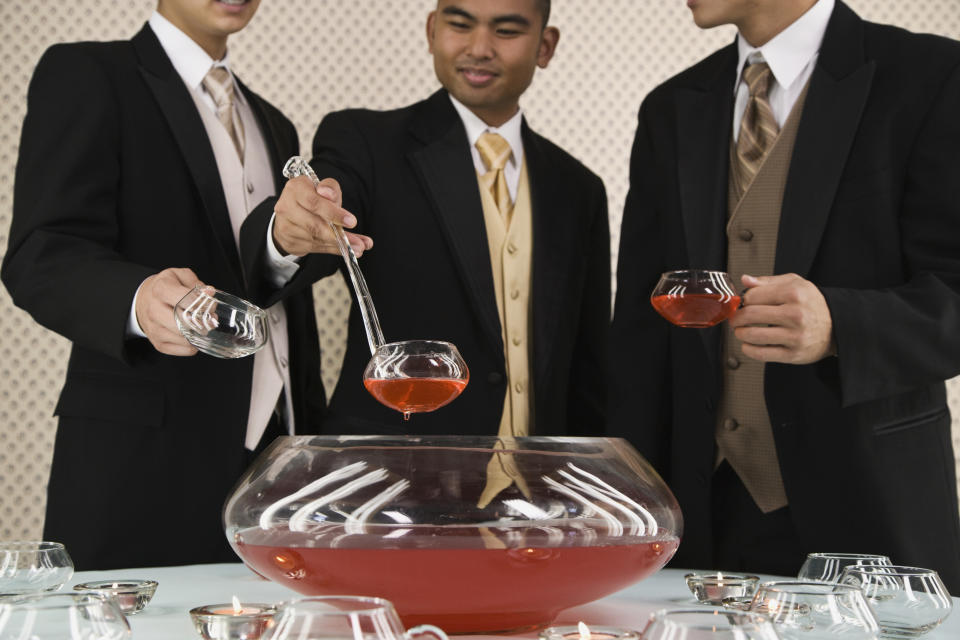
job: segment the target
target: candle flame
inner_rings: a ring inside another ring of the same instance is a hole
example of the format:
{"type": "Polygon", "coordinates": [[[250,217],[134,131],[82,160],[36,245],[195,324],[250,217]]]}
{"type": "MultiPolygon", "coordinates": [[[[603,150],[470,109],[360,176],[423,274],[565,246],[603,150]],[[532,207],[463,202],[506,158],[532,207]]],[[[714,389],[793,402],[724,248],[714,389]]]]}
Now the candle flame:
{"type": "Polygon", "coordinates": [[[243,610],[239,600],[237,596],[233,594],[232,599],[232,603],[233,609],[235,614],[241,614],[243,610]]]}
{"type": "Polygon", "coordinates": [[[592,636],[589,628],[583,621],[579,621],[577,627],[579,632],[579,636],[580,640],[591,640],[592,636]]]}

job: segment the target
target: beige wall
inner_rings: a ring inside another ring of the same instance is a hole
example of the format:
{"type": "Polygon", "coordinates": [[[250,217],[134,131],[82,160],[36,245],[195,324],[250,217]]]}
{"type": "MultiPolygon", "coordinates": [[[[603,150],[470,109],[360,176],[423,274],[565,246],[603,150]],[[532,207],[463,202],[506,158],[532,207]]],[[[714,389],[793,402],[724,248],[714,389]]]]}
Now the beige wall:
{"type": "MultiPolygon", "coordinates": [[[[627,187],[627,163],[638,104],[651,87],[732,39],[730,28],[702,32],[692,25],[683,0],[555,0],[553,22],[563,31],[558,53],[549,69],[540,73],[523,102],[530,124],[581,159],[605,179],[609,194],[613,248],[616,252],[620,215],[627,187]]],[[[247,83],[287,113],[300,132],[303,151],[308,153],[311,135],[325,111],[354,106],[389,108],[408,104],[430,93],[436,86],[424,38],[423,21],[434,0],[265,0],[254,22],[231,43],[235,69],[247,83]]],[[[68,343],[37,326],[28,315],[13,307],[6,291],[0,289],[0,540],[40,536],[47,471],[55,423],[50,416],[63,379],[68,343]]],[[[61,41],[128,39],[150,15],[155,0],[0,0],[0,256],[6,249],[12,202],[13,177],[27,85],[36,61],[47,46],[61,41]]],[[[960,38],[960,3],[956,0],[851,0],[851,5],[869,19],[960,38]]],[[[339,368],[348,302],[341,280],[318,284],[318,320],[322,331],[325,383],[332,386],[339,368]]],[[[952,382],[951,409],[960,416],[960,379],[952,382]]]]}

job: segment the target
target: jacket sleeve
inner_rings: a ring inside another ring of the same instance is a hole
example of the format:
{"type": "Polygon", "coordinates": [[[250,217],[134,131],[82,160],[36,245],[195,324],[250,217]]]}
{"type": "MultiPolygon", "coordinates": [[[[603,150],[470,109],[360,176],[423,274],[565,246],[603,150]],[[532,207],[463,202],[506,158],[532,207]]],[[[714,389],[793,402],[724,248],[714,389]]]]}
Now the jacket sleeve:
{"type": "Polygon", "coordinates": [[[848,406],[882,397],[901,393],[950,378],[960,373],[960,155],[957,151],[960,146],[960,69],[959,65],[941,82],[939,91],[919,129],[907,161],[900,208],[899,258],[906,278],[902,284],[885,289],[822,288],[831,313],[838,350],[843,405],[848,406]]]}
{"type": "Polygon", "coordinates": [[[122,359],[125,352],[127,322],[135,290],[155,270],[129,261],[117,251],[120,231],[118,185],[123,173],[119,161],[120,117],[115,88],[106,70],[91,54],[76,45],[57,45],[48,50],[39,62],[30,85],[15,178],[13,212],[9,244],[2,266],[2,278],[16,305],[26,310],[42,325],[85,347],[122,359]]]}

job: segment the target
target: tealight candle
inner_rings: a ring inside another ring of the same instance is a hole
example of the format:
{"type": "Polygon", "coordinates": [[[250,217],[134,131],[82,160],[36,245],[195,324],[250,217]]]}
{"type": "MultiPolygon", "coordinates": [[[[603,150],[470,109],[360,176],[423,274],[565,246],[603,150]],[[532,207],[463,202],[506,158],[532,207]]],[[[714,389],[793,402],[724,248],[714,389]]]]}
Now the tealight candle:
{"type": "Polygon", "coordinates": [[[685,576],[687,586],[699,602],[716,605],[733,598],[741,601],[750,598],[756,590],[759,577],[751,575],[725,574],[719,572],[715,574],[702,574],[690,573],[685,576]]]}
{"type": "Polygon", "coordinates": [[[191,609],[190,614],[196,629],[205,640],[256,640],[273,626],[276,610],[273,605],[262,603],[247,603],[241,604],[235,595],[231,603],[208,605],[191,609]]]}
{"type": "Polygon", "coordinates": [[[640,634],[636,631],[611,627],[590,627],[581,621],[577,626],[567,626],[549,627],[543,630],[539,635],[540,640],[639,640],[640,634]]]}
{"type": "Polygon", "coordinates": [[[124,580],[104,580],[87,582],[75,585],[74,589],[80,591],[90,591],[102,594],[114,600],[125,615],[133,615],[141,611],[152,598],[159,583],[153,580],[126,579],[124,580]]]}

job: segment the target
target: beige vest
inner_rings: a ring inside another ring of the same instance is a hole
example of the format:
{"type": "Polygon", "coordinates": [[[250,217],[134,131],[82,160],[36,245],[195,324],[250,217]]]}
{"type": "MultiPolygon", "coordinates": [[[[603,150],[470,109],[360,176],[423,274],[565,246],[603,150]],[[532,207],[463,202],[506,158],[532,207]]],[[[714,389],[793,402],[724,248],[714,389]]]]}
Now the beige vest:
{"type": "MultiPolygon", "coordinates": [[[[764,364],[744,356],[729,324],[725,322],[723,345],[723,392],[718,413],[716,440],[718,447],[718,463],[726,458],[764,514],[788,505],[781,475],[771,426],[764,396],[764,364]]],[[[773,275],[782,201],[792,154],[806,93],[805,89],[798,98],[773,147],[768,153],[754,180],[737,203],[732,170],[728,190],[729,216],[727,226],[727,271],[739,290],[742,274],[773,275]]],[[[731,146],[731,163],[736,161],[736,147],[734,142],[731,146]]]]}
{"type": "MultiPolygon", "coordinates": [[[[267,146],[251,108],[245,101],[237,101],[237,110],[243,123],[245,138],[245,156],[242,164],[232,140],[225,127],[197,93],[191,92],[214,151],[235,240],[239,249],[239,231],[244,220],[251,210],[266,198],[275,195],[275,185],[267,146]]],[[[282,303],[278,303],[267,310],[269,321],[269,335],[267,345],[255,354],[250,403],[245,441],[245,448],[252,450],[256,448],[276,407],[281,392],[286,391],[284,399],[288,426],[292,433],[292,400],[289,390],[289,353],[286,314],[282,303]]],[[[206,284],[220,286],[216,282],[206,284]]]]}
{"type": "Polygon", "coordinates": [[[503,412],[498,433],[502,436],[524,436],[530,434],[530,414],[532,386],[530,367],[530,301],[532,257],[532,212],[526,162],[525,158],[521,170],[516,199],[511,213],[505,220],[498,210],[492,194],[481,184],[480,189],[497,305],[504,346],[507,377],[508,382],[503,412]]]}

